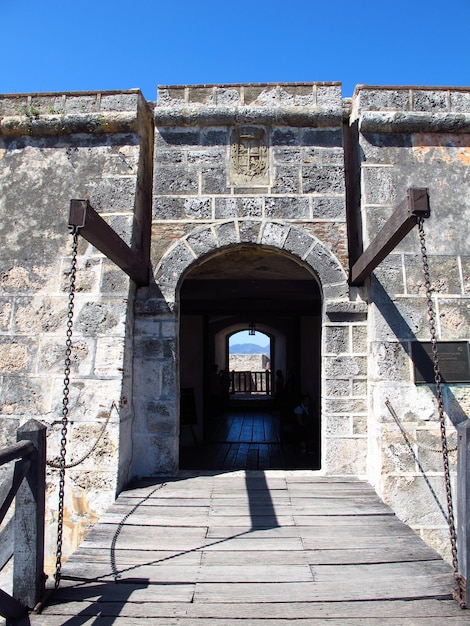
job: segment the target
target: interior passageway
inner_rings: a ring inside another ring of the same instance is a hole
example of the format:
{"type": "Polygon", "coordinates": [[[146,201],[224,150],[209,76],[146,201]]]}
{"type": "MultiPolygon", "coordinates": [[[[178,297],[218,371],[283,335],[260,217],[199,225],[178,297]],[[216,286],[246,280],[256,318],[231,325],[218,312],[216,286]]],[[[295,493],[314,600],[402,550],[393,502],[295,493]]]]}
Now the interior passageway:
{"type": "Polygon", "coordinates": [[[271,407],[261,408],[247,399],[246,406],[227,410],[212,422],[207,439],[200,444],[182,447],[180,453],[180,469],[221,470],[236,470],[240,469],[255,470],[278,469],[319,469],[320,463],[318,452],[319,446],[315,446],[315,452],[303,450],[299,442],[292,437],[283,435],[281,414],[271,407]]]}
{"type": "Polygon", "coordinates": [[[322,296],[318,279],[306,265],[294,257],[264,246],[241,244],[209,256],[189,270],[180,288],[180,386],[182,402],[187,406],[180,411],[180,468],[217,469],[264,469],[319,468],[321,456],[320,443],[321,421],[321,314],[322,296]],[[215,372],[230,371],[230,336],[249,327],[267,336],[270,347],[268,371],[270,392],[264,404],[252,397],[241,403],[237,389],[231,396],[223,411],[215,410],[212,380],[215,372]],[[285,421],[291,419],[294,407],[300,402],[302,394],[309,394],[315,426],[315,448],[309,455],[298,450],[292,437],[286,437],[285,421]],[[282,373],[286,386],[282,407],[277,403],[275,374],[279,369],[282,373]]]}

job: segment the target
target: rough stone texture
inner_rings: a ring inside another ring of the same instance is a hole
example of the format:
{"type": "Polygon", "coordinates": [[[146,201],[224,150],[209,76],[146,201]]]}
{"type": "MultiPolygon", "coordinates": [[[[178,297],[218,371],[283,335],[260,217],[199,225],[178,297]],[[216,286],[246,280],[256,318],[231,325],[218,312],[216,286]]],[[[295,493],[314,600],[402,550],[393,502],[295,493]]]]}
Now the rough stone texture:
{"type": "MultiPolygon", "coordinates": [[[[70,430],[72,458],[84,454],[109,415],[108,426],[93,454],[67,476],[65,554],[77,544],[124,483],[133,477],[177,470],[179,461],[179,288],[188,271],[247,243],[298,263],[316,278],[321,296],[318,370],[321,381],[322,469],[325,473],[367,476],[396,512],[444,555],[448,555],[442,516],[418,465],[428,473],[432,487],[442,501],[442,472],[431,448],[436,444],[438,426],[434,386],[414,384],[410,342],[429,340],[426,302],[416,229],[380,264],[365,287],[349,288],[350,244],[366,247],[405,196],[408,186],[429,188],[432,216],[424,223],[439,341],[469,341],[470,320],[470,176],[470,89],[359,87],[351,101],[343,102],[339,83],[175,86],[160,87],[156,104],[145,103],[139,91],[121,92],[0,96],[0,415],[3,446],[12,442],[17,427],[32,416],[47,422],[51,457],[59,446],[67,292],[70,273],[70,241],[66,223],[70,198],[86,198],[128,245],[141,249],[151,260],[150,284],[137,289],[119,269],[83,239],[79,240],[69,406],[73,423],[70,430]],[[241,149],[234,167],[233,138],[241,127],[261,129],[262,144],[250,143],[250,160],[241,149]],[[384,402],[390,399],[410,436],[414,457],[384,402]],[[351,132],[346,143],[343,124],[350,109],[351,132]],[[347,241],[356,228],[363,234],[359,242],[347,241]]],[[[443,396],[450,441],[455,441],[455,425],[469,418],[470,398],[467,385],[444,385],[443,396]]],[[[48,552],[52,551],[57,495],[57,472],[48,470],[48,552]]]]}
{"type": "MultiPolygon", "coordinates": [[[[438,341],[469,340],[468,260],[465,255],[470,245],[468,226],[470,211],[468,169],[470,165],[470,138],[464,124],[452,115],[469,115],[468,90],[420,88],[363,88],[358,89],[354,98],[352,121],[359,119],[361,166],[361,209],[366,244],[373,238],[399,202],[405,198],[407,186],[424,187],[429,189],[431,216],[424,225],[438,341]]],[[[369,290],[369,299],[374,303],[369,316],[368,345],[370,396],[369,421],[373,443],[368,458],[369,477],[392,508],[448,559],[448,542],[444,544],[445,521],[421,472],[424,471],[439,499],[444,505],[442,459],[428,448],[439,448],[437,414],[434,385],[414,385],[410,341],[430,341],[430,337],[422,262],[417,232],[411,232],[375,271],[369,290]],[[411,451],[385,405],[386,398],[391,401],[411,440],[411,451]],[[381,434],[373,435],[376,424],[388,424],[381,434]]],[[[444,385],[444,408],[448,417],[449,446],[455,439],[455,424],[468,417],[467,385],[444,385]]],[[[456,472],[454,458],[451,472],[456,472]]]]}
{"type": "MultiPolygon", "coordinates": [[[[148,181],[141,137],[150,120],[146,105],[138,91],[124,93],[64,94],[0,98],[0,203],[2,247],[0,253],[0,360],[1,364],[0,401],[2,432],[9,434],[2,444],[12,444],[17,426],[33,416],[48,424],[48,458],[57,458],[59,451],[71,245],[67,224],[70,198],[86,198],[128,243],[139,240],[142,234],[141,210],[149,212],[137,187],[148,181]]],[[[99,436],[103,422],[110,420],[94,451],[77,467],[67,472],[63,553],[66,557],[83,538],[87,531],[114,498],[116,492],[129,477],[124,454],[120,457],[120,421],[125,422],[132,406],[123,404],[130,360],[124,356],[130,332],[129,280],[89,244],[80,238],[76,271],[69,402],[68,462],[84,456],[99,436]]],[[[50,469],[48,473],[47,502],[46,562],[49,573],[54,561],[56,512],[57,508],[57,471],[50,469]]]]}

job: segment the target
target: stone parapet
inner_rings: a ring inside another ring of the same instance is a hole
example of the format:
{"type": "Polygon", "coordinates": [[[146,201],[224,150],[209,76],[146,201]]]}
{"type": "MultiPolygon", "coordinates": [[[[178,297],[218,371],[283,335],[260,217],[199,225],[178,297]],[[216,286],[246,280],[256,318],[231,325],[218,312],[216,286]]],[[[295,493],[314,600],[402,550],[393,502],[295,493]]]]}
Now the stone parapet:
{"type": "Polygon", "coordinates": [[[128,133],[136,132],[139,127],[139,115],[149,111],[150,107],[138,89],[127,92],[85,92],[81,93],[8,95],[0,96],[0,136],[10,137],[23,135],[36,136],[45,136],[79,134],[128,133]]]}
{"type": "Polygon", "coordinates": [[[251,105],[255,106],[278,105],[313,106],[325,107],[341,105],[341,82],[309,82],[307,83],[269,83],[247,84],[199,85],[159,86],[156,106],[184,106],[190,104],[215,106],[220,105],[251,105]]]}

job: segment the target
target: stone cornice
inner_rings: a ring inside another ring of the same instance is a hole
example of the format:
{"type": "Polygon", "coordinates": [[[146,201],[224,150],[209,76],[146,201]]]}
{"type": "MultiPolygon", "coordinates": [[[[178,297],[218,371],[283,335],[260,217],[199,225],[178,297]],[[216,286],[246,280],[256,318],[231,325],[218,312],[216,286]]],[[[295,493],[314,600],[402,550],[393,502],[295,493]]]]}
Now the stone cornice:
{"type": "Polygon", "coordinates": [[[470,114],[464,113],[438,112],[414,112],[392,111],[365,111],[360,114],[359,121],[359,130],[363,133],[367,132],[376,133],[415,133],[419,132],[436,133],[440,132],[451,133],[470,133],[470,114]]]}
{"type": "Polygon", "coordinates": [[[154,112],[155,126],[160,127],[184,127],[233,126],[249,124],[259,124],[269,126],[314,127],[321,128],[342,126],[342,107],[333,107],[329,108],[309,106],[213,106],[189,105],[187,106],[156,106],[154,112]]]}
{"type": "Polygon", "coordinates": [[[138,128],[138,118],[137,111],[121,112],[102,111],[93,113],[53,114],[27,115],[14,115],[6,116],[0,119],[0,136],[19,136],[23,135],[38,136],[49,136],[53,135],[86,133],[91,134],[137,132],[138,128]]]}

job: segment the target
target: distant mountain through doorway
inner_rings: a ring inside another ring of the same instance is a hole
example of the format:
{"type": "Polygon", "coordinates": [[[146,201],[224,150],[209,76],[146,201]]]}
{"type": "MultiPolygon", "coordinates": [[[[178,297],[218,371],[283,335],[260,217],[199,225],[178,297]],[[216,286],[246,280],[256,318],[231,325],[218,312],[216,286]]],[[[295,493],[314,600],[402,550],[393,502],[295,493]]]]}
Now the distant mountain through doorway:
{"type": "Polygon", "coordinates": [[[268,343],[266,346],[261,346],[256,344],[250,343],[244,343],[242,344],[235,344],[230,346],[230,354],[264,354],[269,356],[269,351],[270,347],[268,343]]]}

